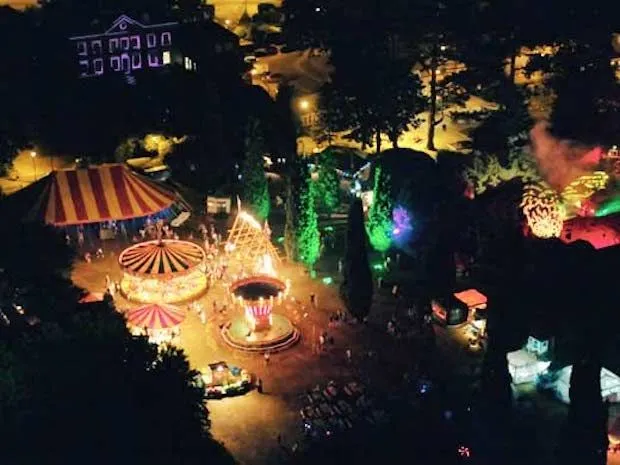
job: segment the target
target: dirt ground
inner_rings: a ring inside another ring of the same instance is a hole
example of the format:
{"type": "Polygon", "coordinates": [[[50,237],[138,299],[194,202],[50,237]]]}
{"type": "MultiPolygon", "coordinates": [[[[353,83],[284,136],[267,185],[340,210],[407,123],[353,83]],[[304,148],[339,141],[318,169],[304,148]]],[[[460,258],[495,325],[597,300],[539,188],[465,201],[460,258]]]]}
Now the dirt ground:
{"type": "MultiPolygon", "coordinates": [[[[289,298],[273,311],[288,316],[301,331],[302,337],[297,345],[283,352],[272,354],[268,366],[261,355],[239,352],[227,346],[220,336],[219,325],[233,316],[230,309],[227,315],[213,312],[213,301],[224,302],[226,290],[223,284],[218,284],[199,299],[208,313],[207,325],[203,325],[195,312],[190,311],[181,326],[181,344],[193,368],[200,369],[211,363],[222,361],[245,368],[263,379],[265,395],[252,392],[244,396],[208,401],[214,435],[243,464],[265,464],[280,458],[281,451],[277,443],[277,436],[281,435],[284,444],[290,446],[301,438],[301,425],[299,412],[305,392],[318,384],[325,384],[331,380],[342,382],[361,378],[367,383],[377,383],[377,389],[399,381],[416,354],[407,341],[397,340],[387,335],[383,328],[394,308],[389,291],[379,295],[371,322],[367,325],[349,322],[329,327],[329,314],[344,308],[338,295],[337,282],[325,286],[320,276],[312,279],[304,268],[297,265],[281,264],[276,268],[280,276],[291,280],[291,290],[289,298]],[[319,336],[325,330],[335,340],[321,355],[315,351],[319,336]],[[310,305],[310,293],[317,295],[317,309],[310,305]],[[352,350],[353,362],[347,362],[345,353],[348,348],[352,350]],[[369,351],[375,352],[371,359],[367,356],[369,351]]],[[[123,246],[119,243],[108,243],[105,247],[105,258],[93,260],[90,264],[79,258],[74,267],[72,278],[77,285],[92,292],[104,292],[106,274],[113,280],[119,280],[122,274],[116,259],[123,246]]],[[[121,298],[116,299],[117,308],[124,310],[137,306],[121,298]]]]}

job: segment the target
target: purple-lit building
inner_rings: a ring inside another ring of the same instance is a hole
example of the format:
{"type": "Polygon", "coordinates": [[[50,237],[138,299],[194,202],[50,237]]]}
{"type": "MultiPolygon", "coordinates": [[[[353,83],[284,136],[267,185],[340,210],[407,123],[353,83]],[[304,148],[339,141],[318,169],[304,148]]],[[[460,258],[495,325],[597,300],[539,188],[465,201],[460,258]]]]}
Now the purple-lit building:
{"type": "Polygon", "coordinates": [[[69,38],[74,45],[79,67],[80,77],[97,76],[115,72],[129,74],[137,70],[167,66],[173,62],[173,38],[178,27],[178,22],[167,22],[155,24],[144,24],[122,14],[113,23],[104,33],[76,36],[69,38]]]}
{"type": "Polygon", "coordinates": [[[105,32],[72,36],[70,40],[74,48],[80,77],[89,77],[107,75],[111,73],[132,74],[139,71],[167,67],[175,64],[189,71],[197,71],[200,61],[204,64],[211,62],[216,58],[219,63],[228,54],[233,61],[238,58],[238,38],[231,32],[207,19],[184,23],[173,21],[156,23],[142,22],[121,14],[105,32]]]}

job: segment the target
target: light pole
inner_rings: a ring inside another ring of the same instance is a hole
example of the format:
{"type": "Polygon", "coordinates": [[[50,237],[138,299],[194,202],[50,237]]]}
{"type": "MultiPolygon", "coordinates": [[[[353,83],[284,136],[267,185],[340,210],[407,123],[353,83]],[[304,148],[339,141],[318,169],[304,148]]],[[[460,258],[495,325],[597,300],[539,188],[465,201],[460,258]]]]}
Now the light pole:
{"type": "Polygon", "coordinates": [[[31,151],[30,154],[31,157],[33,162],[34,178],[35,182],[37,179],[37,175],[36,162],[37,152],[35,151],[31,151]]]}

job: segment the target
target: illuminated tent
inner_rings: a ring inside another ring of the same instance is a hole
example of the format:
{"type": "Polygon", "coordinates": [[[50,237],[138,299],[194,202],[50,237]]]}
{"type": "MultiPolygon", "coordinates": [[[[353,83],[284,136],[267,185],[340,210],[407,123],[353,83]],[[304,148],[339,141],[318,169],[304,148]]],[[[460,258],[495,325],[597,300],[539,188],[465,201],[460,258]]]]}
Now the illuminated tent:
{"type": "Polygon", "coordinates": [[[15,213],[27,221],[40,221],[57,227],[100,223],[113,220],[124,220],[155,215],[177,204],[182,209],[189,209],[187,203],[176,193],[149,179],[135,173],[123,164],[108,164],[81,169],[71,169],[54,171],[40,180],[10,196],[7,203],[15,205],[15,213]],[[22,214],[26,205],[26,215],[22,214]]]}
{"type": "Polygon", "coordinates": [[[560,238],[563,242],[568,243],[580,240],[590,243],[594,248],[599,249],[614,246],[620,244],[620,215],[612,215],[604,217],[596,218],[578,217],[565,221],[560,238]]]}
{"type": "Polygon", "coordinates": [[[184,321],[187,313],[180,308],[175,306],[163,304],[150,304],[141,307],[135,308],[127,312],[126,317],[129,325],[139,328],[146,328],[150,330],[156,330],[174,328],[184,321]]]}
{"type": "Polygon", "coordinates": [[[204,250],[198,245],[188,241],[170,240],[154,240],[136,244],[129,247],[120,254],[118,261],[124,274],[121,283],[121,292],[127,299],[142,303],[176,303],[193,299],[202,293],[207,288],[207,281],[203,268],[206,257],[204,250]]]}
{"type": "Polygon", "coordinates": [[[125,273],[145,277],[168,277],[177,276],[190,272],[203,263],[205,259],[205,253],[201,247],[191,242],[175,240],[155,240],[135,244],[124,250],[119,257],[119,264],[125,273]]]}

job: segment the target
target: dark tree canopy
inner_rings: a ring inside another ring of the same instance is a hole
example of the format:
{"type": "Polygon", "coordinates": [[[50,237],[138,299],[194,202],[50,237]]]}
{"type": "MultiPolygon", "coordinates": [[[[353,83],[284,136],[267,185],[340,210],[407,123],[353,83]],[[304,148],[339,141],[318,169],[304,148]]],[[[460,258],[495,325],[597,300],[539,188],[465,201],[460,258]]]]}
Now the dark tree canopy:
{"type": "Polygon", "coordinates": [[[343,274],[343,281],[340,289],[341,295],[349,312],[358,319],[362,319],[369,314],[372,302],[373,288],[373,281],[368,259],[366,243],[366,236],[362,203],[360,199],[354,199],[350,206],[347,230],[343,274]]]}

